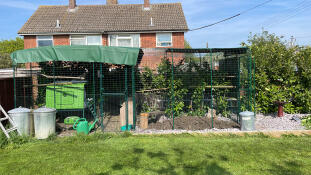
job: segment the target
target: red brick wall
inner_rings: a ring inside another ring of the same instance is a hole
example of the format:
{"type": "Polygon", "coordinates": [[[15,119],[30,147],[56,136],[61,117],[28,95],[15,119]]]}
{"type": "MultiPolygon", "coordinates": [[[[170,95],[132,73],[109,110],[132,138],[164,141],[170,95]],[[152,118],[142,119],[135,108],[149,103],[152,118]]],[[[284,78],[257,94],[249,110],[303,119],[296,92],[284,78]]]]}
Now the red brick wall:
{"type": "MultiPolygon", "coordinates": [[[[145,55],[142,60],[139,66],[139,67],[143,67],[147,66],[153,69],[155,69],[161,61],[161,58],[165,55],[160,52],[153,52],[155,53],[150,53],[145,55]]],[[[157,48],[156,45],[156,33],[141,33],[140,36],[141,48],[157,48]]],[[[172,48],[184,48],[184,33],[182,32],[173,32],[172,34],[173,44],[172,48]]],[[[70,45],[69,35],[54,35],[53,38],[54,45],[70,45]]],[[[24,48],[27,49],[37,47],[36,36],[24,36],[24,48]]],[[[102,38],[102,42],[103,46],[108,46],[108,35],[103,33],[102,38]]],[[[27,68],[30,65],[26,65],[27,68]]],[[[177,57],[176,60],[178,59],[177,57]]]]}
{"type": "MultiPolygon", "coordinates": [[[[139,67],[148,67],[154,70],[155,70],[160,63],[161,63],[161,59],[163,58],[164,54],[163,49],[161,52],[160,48],[161,48],[165,49],[162,47],[156,47],[156,33],[142,33],[144,34],[140,34],[141,42],[141,48],[159,48],[159,50],[151,50],[145,49],[145,53],[139,65],[139,67]]],[[[172,34],[172,44],[171,48],[184,48],[184,33],[182,32],[175,32],[173,33],[172,34]]],[[[182,55],[175,57],[175,59],[176,63],[180,61],[183,57],[182,55]]]]}
{"type": "MultiPolygon", "coordinates": [[[[37,47],[36,36],[32,35],[28,35],[30,36],[24,36],[24,49],[28,49],[37,47]]],[[[31,63],[27,63],[25,64],[26,68],[30,68],[30,65],[31,63]]],[[[32,66],[35,67],[39,64],[33,63],[32,64],[32,66]]]]}
{"type": "Polygon", "coordinates": [[[54,45],[70,45],[69,35],[54,35],[53,37],[53,41],[54,45]]]}
{"type": "Polygon", "coordinates": [[[108,35],[107,34],[103,34],[102,37],[102,45],[104,46],[108,46],[108,35]]]}
{"type": "Polygon", "coordinates": [[[182,32],[174,32],[173,34],[172,32],[173,44],[173,48],[184,48],[184,41],[185,43],[184,38],[184,33],[182,32]]]}
{"type": "Polygon", "coordinates": [[[36,38],[36,36],[24,36],[24,49],[34,48],[37,47],[36,38]]]}
{"type": "Polygon", "coordinates": [[[140,34],[140,36],[141,44],[140,44],[142,48],[155,48],[156,46],[156,33],[144,33],[140,34]]]}

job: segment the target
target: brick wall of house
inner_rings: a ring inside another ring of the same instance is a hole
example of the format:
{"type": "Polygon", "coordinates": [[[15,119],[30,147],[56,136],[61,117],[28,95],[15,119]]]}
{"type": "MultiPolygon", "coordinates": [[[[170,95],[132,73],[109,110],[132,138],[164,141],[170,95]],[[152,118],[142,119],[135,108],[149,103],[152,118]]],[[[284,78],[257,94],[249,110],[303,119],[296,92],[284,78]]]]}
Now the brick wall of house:
{"type": "Polygon", "coordinates": [[[30,36],[24,36],[24,49],[35,48],[37,45],[36,40],[36,36],[32,36],[28,35],[30,36]]]}
{"type": "Polygon", "coordinates": [[[108,46],[108,35],[107,34],[103,34],[102,37],[102,45],[104,46],[108,46]]]}
{"type": "MultiPolygon", "coordinates": [[[[28,35],[30,36],[24,36],[24,49],[28,49],[37,47],[36,36],[32,35],[28,35]]],[[[34,67],[35,67],[39,64],[33,63],[26,63],[25,66],[26,68],[30,68],[31,66],[34,67]]]]}
{"type": "Polygon", "coordinates": [[[141,34],[140,35],[141,44],[141,48],[155,48],[156,46],[156,33],[143,33],[141,34]]]}
{"type": "MultiPolygon", "coordinates": [[[[141,35],[140,33],[141,48],[143,48],[149,53],[145,53],[145,55],[141,61],[139,67],[149,67],[152,69],[156,69],[156,67],[160,64],[161,60],[161,59],[164,55],[165,54],[161,51],[165,49],[166,48],[152,49],[153,48],[157,48],[156,45],[156,33],[142,33],[141,35]]],[[[182,32],[173,32],[172,35],[173,44],[172,48],[184,48],[184,33],[182,32]]],[[[53,41],[54,45],[70,45],[70,36],[68,35],[54,35],[53,37],[53,41]]],[[[36,36],[24,36],[24,48],[26,49],[33,48],[37,47],[36,36]]],[[[102,38],[102,42],[103,46],[108,46],[108,35],[103,33],[102,38]]],[[[31,65],[26,65],[27,68],[31,65]]],[[[177,57],[176,60],[178,59],[177,57]]]]}
{"type": "Polygon", "coordinates": [[[173,48],[184,48],[184,44],[185,42],[184,37],[184,33],[182,32],[174,32],[173,34],[172,32],[173,44],[173,48]]]}
{"type": "MultiPolygon", "coordinates": [[[[144,55],[139,65],[139,67],[143,68],[144,67],[148,67],[154,70],[158,67],[157,66],[161,63],[161,60],[165,54],[164,51],[165,48],[161,47],[156,47],[156,33],[142,33],[144,34],[140,34],[141,40],[141,46],[144,50],[144,55]],[[150,49],[152,48],[156,48],[157,49],[150,49]]],[[[175,32],[173,33],[172,34],[172,39],[173,45],[169,48],[184,48],[184,32],[175,32]]],[[[180,56],[175,57],[175,59],[176,63],[180,61],[183,57],[183,56],[179,54],[180,56]]]]}
{"type": "Polygon", "coordinates": [[[70,45],[69,35],[54,35],[53,37],[53,41],[54,45],[70,45]]]}

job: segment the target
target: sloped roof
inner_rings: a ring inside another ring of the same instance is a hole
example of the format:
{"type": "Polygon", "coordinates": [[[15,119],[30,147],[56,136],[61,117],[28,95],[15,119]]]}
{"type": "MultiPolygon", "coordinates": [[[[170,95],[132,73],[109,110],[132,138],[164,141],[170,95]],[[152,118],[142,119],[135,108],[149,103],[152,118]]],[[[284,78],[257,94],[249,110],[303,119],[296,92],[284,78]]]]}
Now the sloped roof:
{"type": "Polygon", "coordinates": [[[129,4],[107,5],[79,5],[74,12],[68,12],[68,6],[40,6],[19,31],[18,34],[28,34],[61,33],[95,33],[118,32],[130,32],[153,31],[186,31],[188,28],[181,3],[165,3],[161,4],[151,4],[150,10],[144,10],[142,4],[129,4]],[[56,21],[59,20],[61,27],[56,29],[56,21]],[[151,17],[153,25],[151,25],[151,17]]]}

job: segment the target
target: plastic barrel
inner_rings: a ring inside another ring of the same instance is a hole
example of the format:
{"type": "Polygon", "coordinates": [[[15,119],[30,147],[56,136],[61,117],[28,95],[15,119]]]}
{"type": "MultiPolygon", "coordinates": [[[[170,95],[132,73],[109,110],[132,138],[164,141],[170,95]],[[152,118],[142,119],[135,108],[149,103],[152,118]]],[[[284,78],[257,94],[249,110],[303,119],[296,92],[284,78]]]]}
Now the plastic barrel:
{"type": "Polygon", "coordinates": [[[56,109],[55,109],[43,107],[35,110],[34,111],[34,119],[35,133],[35,137],[38,139],[45,139],[49,137],[51,135],[55,133],[56,121],[56,109]]]}
{"type": "Polygon", "coordinates": [[[17,127],[18,131],[23,135],[29,136],[30,134],[30,114],[31,110],[27,108],[20,107],[18,108],[13,109],[9,111],[8,112],[9,116],[10,116],[17,127]]]}
{"type": "Polygon", "coordinates": [[[255,129],[255,114],[253,112],[245,111],[246,112],[242,112],[238,115],[240,115],[241,126],[241,130],[244,131],[254,131],[255,129]]]}

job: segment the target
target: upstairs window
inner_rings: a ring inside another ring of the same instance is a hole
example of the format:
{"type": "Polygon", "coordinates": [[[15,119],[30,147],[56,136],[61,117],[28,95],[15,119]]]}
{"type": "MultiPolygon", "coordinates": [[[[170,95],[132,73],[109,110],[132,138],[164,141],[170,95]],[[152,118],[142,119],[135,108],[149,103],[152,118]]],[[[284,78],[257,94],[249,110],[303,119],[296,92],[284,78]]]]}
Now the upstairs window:
{"type": "Polygon", "coordinates": [[[157,47],[168,47],[172,46],[172,33],[157,33],[156,38],[157,43],[157,47]]]}
{"type": "Polygon", "coordinates": [[[121,34],[117,35],[109,35],[109,46],[113,46],[128,47],[140,47],[140,35],[138,34],[121,34]]]}
{"type": "Polygon", "coordinates": [[[71,45],[102,45],[102,42],[101,35],[71,35],[70,38],[71,45]]]}
{"type": "Polygon", "coordinates": [[[53,36],[37,36],[37,45],[38,47],[49,46],[53,46],[53,36]]]}

